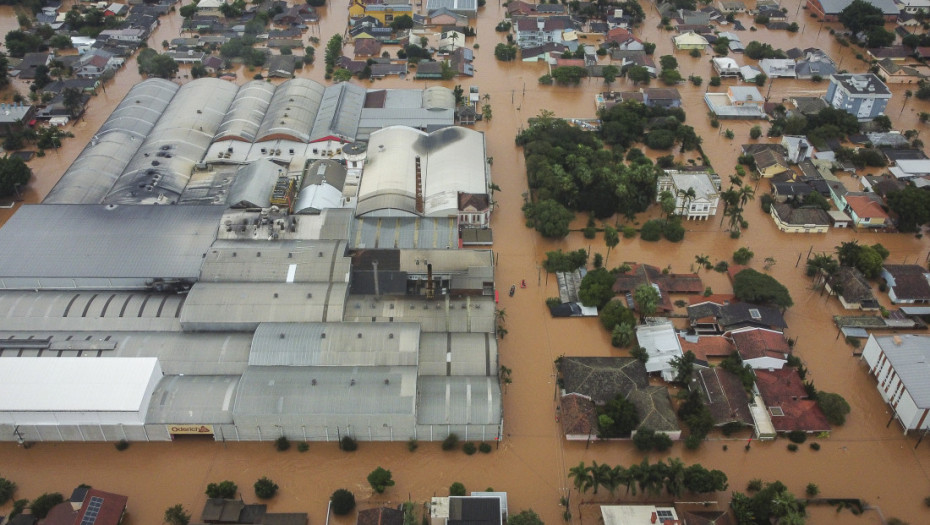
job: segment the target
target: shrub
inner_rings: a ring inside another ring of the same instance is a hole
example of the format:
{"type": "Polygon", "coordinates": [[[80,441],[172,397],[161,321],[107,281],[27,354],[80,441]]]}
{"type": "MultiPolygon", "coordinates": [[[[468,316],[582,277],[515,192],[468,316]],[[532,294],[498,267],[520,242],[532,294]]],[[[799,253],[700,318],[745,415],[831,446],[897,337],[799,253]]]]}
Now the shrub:
{"type": "Polygon", "coordinates": [[[545,300],[546,304],[550,309],[559,306],[561,303],[561,299],[558,297],[550,297],[545,300]]]}
{"type": "MultiPolygon", "coordinates": [[[[701,54],[699,50],[697,49],[692,49],[690,52],[690,56],[694,57],[696,58],[701,56],[701,54]]],[[[698,85],[700,84],[695,84],[698,85]]]]}
{"type": "Polygon", "coordinates": [[[799,430],[795,430],[788,433],[788,438],[791,442],[795,443],[800,444],[805,442],[807,438],[807,434],[804,432],[799,430]]]}
{"type": "Polygon", "coordinates": [[[685,441],[685,447],[689,450],[695,450],[699,448],[701,443],[703,440],[700,435],[694,434],[690,434],[685,441]]]}
{"type": "Polygon", "coordinates": [[[355,508],[356,504],[355,498],[353,493],[346,489],[338,489],[331,495],[332,508],[334,515],[345,515],[351,512],[355,508]]]}
{"type": "Polygon", "coordinates": [[[31,502],[30,507],[33,515],[40,520],[45,518],[51,509],[64,501],[62,494],[55,492],[57,493],[44,493],[31,502]]]}
{"type": "Polygon", "coordinates": [[[728,268],[729,267],[727,262],[725,261],[718,261],[714,267],[714,271],[715,271],[719,273],[723,273],[727,272],[728,268]]]}
{"type": "Polygon", "coordinates": [[[454,482],[449,488],[450,496],[466,496],[466,487],[460,482],[454,482]]]}
{"type": "Polygon", "coordinates": [[[299,442],[297,446],[297,450],[302,453],[307,452],[309,449],[309,444],[306,442],[299,442]]]}
{"type": "Polygon", "coordinates": [[[470,441],[463,444],[463,451],[468,455],[474,455],[477,450],[477,446],[472,442],[470,441]]]}
{"type": "Polygon", "coordinates": [[[117,451],[123,451],[129,448],[130,444],[130,442],[124,439],[121,439],[114,444],[117,451]]]}
{"type": "Polygon", "coordinates": [[[641,240],[653,242],[660,240],[663,230],[663,221],[658,219],[654,219],[646,222],[642,227],[640,232],[641,240]]]}
{"type": "Polygon", "coordinates": [[[11,500],[16,491],[17,486],[16,483],[7,479],[0,477],[0,506],[4,506],[5,504],[11,500]]]}
{"type": "Polygon", "coordinates": [[[838,394],[827,392],[820,392],[815,395],[817,403],[831,425],[844,425],[846,416],[850,411],[850,406],[843,397],[838,394]]]}
{"type": "Polygon", "coordinates": [[[763,486],[763,482],[759,479],[753,479],[748,482],[747,488],[747,492],[757,492],[761,490],[763,486]]]}
{"type": "Polygon", "coordinates": [[[486,454],[491,452],[492,448],[490,444],[485,442],[481,442],[479,446],[479,451],[486,454]]]}
{"type": "Polygon", "coordinates": [[[925,505],[925,506],[930,507],[930,496],[926,497],[925,497],[923,501],[925,505]]]}
{"type": "Polygon", "coordinates": [[[393,480],[391,471],[379,466],[367,475],[367,480],[374,491],[379,494],[382,494],[387,488],[395,485],[395,481],[393,480]]]}
{"type": "Polygon", "coordinates": [[[235,497],[238,490],[237,486],[233,481],[225,480],[219,483],[212,483],[208,484],[205,494],[210,498],[231,499],[235,497]]]}
{"type": "Polygon", "coordinates": [[[350,436],[345,436],[339,441],[339,446],[341,450],[350,452],[358,449],[358,445],[355,439],[350,436]]]}
{"type": "Polygon", "coordinates": [[[688,306],[688,302],[680,299],[674,302],[675,307],[683,308],[687,306],[688,306]]]}
{"type": "Polygon", "coordinates": [[[799,449],[798,448],[797,444],[792,443],[787,445],[787,450],[791,452],[795,452],[799,449]]]}
{"type": "Polygon", "coordinates": [[[407,447],[410,452],[414,452],[418,447],[418,441],[414,438],[410,438],[407,443],[407,447]]]}
{"type": "Polygon", "coordinates": [[[743,265],[747,264],[752,258],[754,256],[754,252],[745,247],[741,247],[733,253],[732,257],[734,261],[738,264],[743,265]]]}
{"type": "Polygon", "coordinates": [[[721,430],[724,436],[730,436],[740,431],[744,428],[742,424],[738,422],[733,421],[725,424],[722,426],[721,430]]]}
{"type": "Polygon", "coordinates": [[[663,230],[663,234],[668,241],[675,242],[679,242],[685,237],[685,229],[678,218],[666,221],[663,230]]]}
{"type": "Polygon", "coordinates": [[[279,487],[276,483],[264,476],[254,483],[254,488],[256,496],[261,499],[269,499],[275,496],[279,487]]]}
{"type": "Polygon", "coordinates": [[[290,442],[285,436],[281,436],[275,440],[275,447],[277,450],[282,452],[288,450],[290,447],[290,442]]]}
{"type": "Polygon", "coordinates": [[[644,348],[638,345],[636,345],[631,348],[630,353],[631,357],[635,358],[644,363],[648,362],[649,356],[648,351],[644,348]]]}
{"type": "Polygon", "coordinates": [[[818,451],[820,450],[821,446],[819,443],[815,442],[811,442],[810,445],[809,444],[811,450],[818,451]]]}
{"type": "Polygon", "coordinates": [[[816,484],[812,483],[810,483],[806,486],[805,493],[808,497],[814,497],[818,495],[820,491],[819,492],[819,488],[816,484]]]}
{"type": "Polygon", "coordinates": [[[624,226],[622,229],[623,237],[626,238],[631,238],[635,237],[636,233],[635,227],[631,226],[624,226]]]}
{"type": "Polygon", "coordinates": [[[441,445],[442,450],[447,451],[453,450],[457,448],[459,440],[458,436],[454,433],[450,433],[443,441],[441,445]]]}
{"type": "Polygon", "coordinates": [[[860,340],[858,338],[851,336],[846,336],[845,340],[847,344],[851,345],[854,348],[859,348],[861,344],[860,340]]]}

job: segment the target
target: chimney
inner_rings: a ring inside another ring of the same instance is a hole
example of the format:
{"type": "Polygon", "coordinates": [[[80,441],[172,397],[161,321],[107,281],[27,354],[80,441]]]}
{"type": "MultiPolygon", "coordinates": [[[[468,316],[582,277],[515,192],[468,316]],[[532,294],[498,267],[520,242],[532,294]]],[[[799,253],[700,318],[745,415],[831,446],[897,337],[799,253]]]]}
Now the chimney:
{"type": "Polygon", "coordinates": [[[427,288],[427,299],[433,299],[434,297],[433,281],[432,272],[432,264],[428,262],[427,267],[427,281],[428,279],[427,288]]]}
{"type": "Polygon", "coordinates": [[[380,296],[379,280],[378,271],[378,263],[377,259],[372,261],[374,275],[374,279],[375,295],[380,296]]]}
{"type": "Polygon", "coordinates": [[[417,213],[422,214],[424,210],[423,194],[422,187],[421,162],[421,158],[418,154],[415,159],[415,182],[416,186],[415,191],[415,209],[417,213]]]}

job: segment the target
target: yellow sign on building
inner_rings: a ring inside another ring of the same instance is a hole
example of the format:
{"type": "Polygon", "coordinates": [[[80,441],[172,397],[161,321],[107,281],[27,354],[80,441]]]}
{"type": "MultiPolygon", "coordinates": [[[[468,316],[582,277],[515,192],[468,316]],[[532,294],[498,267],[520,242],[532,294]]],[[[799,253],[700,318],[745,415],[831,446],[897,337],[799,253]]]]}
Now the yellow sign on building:
{"type": "Polygon", "coordinates": [[[173,435],[187,435],[194,434],[192,435],[214,434],[213,425],[183,424],[178,424],[176,425],[167,425],[168,432],[173,435]]]}

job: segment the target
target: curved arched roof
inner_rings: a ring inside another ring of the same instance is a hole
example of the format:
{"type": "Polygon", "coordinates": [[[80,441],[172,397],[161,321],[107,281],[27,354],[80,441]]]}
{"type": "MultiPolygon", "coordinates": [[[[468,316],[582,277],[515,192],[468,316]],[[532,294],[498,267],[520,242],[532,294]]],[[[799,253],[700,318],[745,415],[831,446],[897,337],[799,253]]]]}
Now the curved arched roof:
{"type": "Polygon", "coordinates": [[[423,108],[428,109],[455,109],[455,97],[453,91],[447,88],[440,86],[433,86],[423,90],[422,99],[423,108]]]}
{"type": "Polygon", "coordinates": [[[216,141],[226,139],[240,140],[248,142],[254,142],[275,90],[275,86],[267,82],[255,80],[245,84],[240,87],[236,96],[221,124],[214,139],[216,141]]]}
{"type": "Polygon", "coordinates": [[[334,138],[344,141],[350,141],[355,139],[362,110],[364,106],[367,93],[367,89],[347,82],[343,82],[326,88],[325,93],[311,130],[310,141],[314,142],[334,138]]]}
{"type": "Polygon", "coordinates": [[[305,143],[309,142],[310,131],[320,106],[325,90],[324,86],[312,80],[301,78],[294,78],[278,86],[271,100],[264,118],[259,129],[256,142],[280,139],[292,140],[305,143]]]}
{"type": "Polygon", "coordinates": [[[203,78],[191,82],[181,87],[161,118],[141,146],[103,201],[118,204],[175,203],[189,180],[195,164],[201,160],[238,90],[234,84],[214,78],[203,78]]]}
{"type": "Polygon", "coordinates": [[[178,84],[162,79],[149,79],[138,84],[131,89],[100,128],[81,153],[42,202],[50,204],[91,204],[100,203],[158,121],[179,89],[178,84]]]}

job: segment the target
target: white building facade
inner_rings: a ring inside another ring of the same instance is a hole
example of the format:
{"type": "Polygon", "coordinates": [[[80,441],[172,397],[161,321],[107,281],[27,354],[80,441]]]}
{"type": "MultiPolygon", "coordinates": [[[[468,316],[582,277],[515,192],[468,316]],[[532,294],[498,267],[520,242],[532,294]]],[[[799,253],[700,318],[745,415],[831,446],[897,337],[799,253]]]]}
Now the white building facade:
{"type": "Polygon", "coordinates": [[[869,372],[877,381],[877,388],[882,397],[893,409],[895,417],[903,427],[905,434],[911,430],[930,429],[930,363],[930,336],[907,334],[888,336],[870,336],[865,346],[861,357],[869,366],[869,372]]]}

